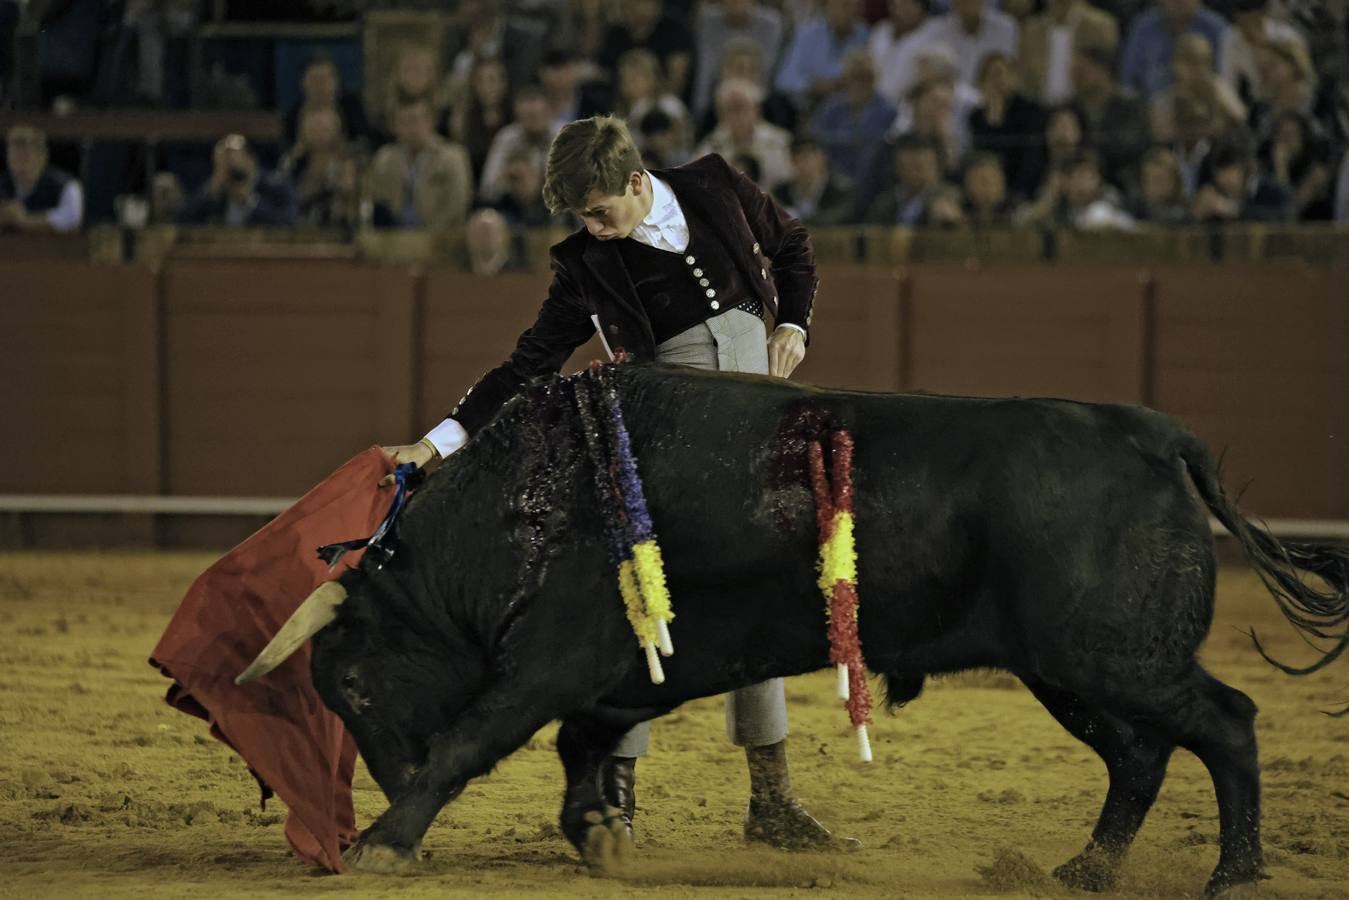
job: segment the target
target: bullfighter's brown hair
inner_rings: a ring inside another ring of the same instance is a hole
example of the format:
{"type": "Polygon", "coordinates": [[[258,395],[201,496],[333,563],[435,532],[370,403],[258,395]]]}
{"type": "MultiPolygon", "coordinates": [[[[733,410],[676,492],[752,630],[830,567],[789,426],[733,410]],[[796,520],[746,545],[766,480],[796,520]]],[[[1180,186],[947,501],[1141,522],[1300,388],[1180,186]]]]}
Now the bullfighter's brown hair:
{"type": "Polygon", "coordinates": [[[550,149],[542,192],[549,210],[554,213],[583,209],[588,195],[597,190],[607,195],[624,194],[630,175],[644,171],[643,162],[626,124],[621,118],[606,115],[577,120],[564,126],[553,141],[550,149]]]}

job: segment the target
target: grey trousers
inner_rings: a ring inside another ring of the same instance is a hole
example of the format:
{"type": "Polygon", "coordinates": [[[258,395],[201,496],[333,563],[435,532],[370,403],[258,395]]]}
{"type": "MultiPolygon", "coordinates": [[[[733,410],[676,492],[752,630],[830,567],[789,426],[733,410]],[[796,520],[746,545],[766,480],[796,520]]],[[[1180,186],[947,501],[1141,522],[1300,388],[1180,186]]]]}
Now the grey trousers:
{"type": "MultiPolygon", "coordinates": [[[[768,368],[766,328],[760,317],[738,310],[731,310],[672,338],[656,347],[656,361],[719,371],[734,371],[767,374],[768,368]]],[[[728,738],[738,746],[764,746],[781,742],[788,734],[784,684],[780,677],[726,694],[726,725],[728,738]]],[[[634,757],[646,755],[650,736],[650,722],[644,722],[627,731],[614,752],[615,756],[634,757]]]]}

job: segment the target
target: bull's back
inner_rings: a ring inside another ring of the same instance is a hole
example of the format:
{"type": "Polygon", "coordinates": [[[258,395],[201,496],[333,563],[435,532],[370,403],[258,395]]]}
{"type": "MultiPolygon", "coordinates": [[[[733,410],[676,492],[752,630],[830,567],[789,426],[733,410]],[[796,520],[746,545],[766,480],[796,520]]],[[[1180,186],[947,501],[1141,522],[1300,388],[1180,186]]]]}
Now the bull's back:
{"type": "MultiPolygon", "coordinates": [[[[775,380],[670,373],[638,385],[629,416],[654,519],[670,566],[686,592],[696,586],[771,581],[795,602],[821,610],[814,582],[819,532],[804,461],[810,437],[841,427],[853,434],[856,531],[864,640],[873,663],[884,669],[887,655],[930,669],[1009,664],[993,656],[1045,648],[1046,635],[1059,635],[1061,659],[1122,642],[1180,658],[1198,646],[1211,616],[1211,555],[1204,518],[1190,496],[1167,443],[1174,423],[1146,409],[1051,400],[989,399],[817,390],[775,380]]],[[[1096,655],[1088,665],[1107,664],[1119,654],[1096,655]]]]}

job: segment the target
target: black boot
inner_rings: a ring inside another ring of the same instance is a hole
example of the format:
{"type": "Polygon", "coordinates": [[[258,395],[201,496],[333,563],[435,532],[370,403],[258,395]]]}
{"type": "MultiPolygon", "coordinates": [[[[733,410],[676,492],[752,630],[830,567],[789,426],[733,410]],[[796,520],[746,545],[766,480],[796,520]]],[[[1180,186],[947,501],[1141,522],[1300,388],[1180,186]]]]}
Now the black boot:
{"type": "Polygon", "coordinates": [[[784,850],[859,849],[861,845],[855,838],[837,838],[807,811],[794,796],[790,784],[784,741],[773,745],[746,748],[751,780],[750,800],[745,822],[746,841],[764,843],[784,850]]]}
{"type": "Polygon", "coordinates": [[[612,756],[604,766],[602,778],[602,789],[605,802],[621,811],[623,821],[630,837],[633,833],[633,820],[635,813],[635,758],[612,756]]]}

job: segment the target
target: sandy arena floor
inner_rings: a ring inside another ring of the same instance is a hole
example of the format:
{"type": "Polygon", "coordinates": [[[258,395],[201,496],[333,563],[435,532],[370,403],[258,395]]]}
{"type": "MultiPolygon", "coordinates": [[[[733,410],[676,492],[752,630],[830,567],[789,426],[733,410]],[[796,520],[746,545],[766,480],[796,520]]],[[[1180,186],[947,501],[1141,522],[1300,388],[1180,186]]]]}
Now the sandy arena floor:
{"type": "MultiPolygon", "coordinates": [[[[793,775],[798,791],[823,821],[866,842],[864,851],[844,856],[790,855],[744,847],[738,827],[747,785],[743,758],[724,740],[719,700],[698,701],[673,714],[657,728],[655,755],[639,767],[639,863],[626,880],[589,878],[554,826],[562,782],[550,728],[447,808],[429,834],[430,872],[418,878],[332,877],[313,871],[292,858],[282,835],[283,806],[275,800],[260,812],[257,789],[237,757],[206,735],[205,724],[169,709],[161,700],[167,684],[145,661],[182,592],[211,559],[203,554],[0,554],[0,897],[435,896],[597,896],[858,897],[1073,896],[1044,875],[1084,844],[1105,793],[1105,768],[1009,677],[985,673],[932,682],[924,696],[894,716],[879,715],[872,729],[876,764],[862,767],[827,673],[791,681],[793,775]]],[[[1203,657],[1214,672],[1257,701],[1264,777],[1264,831],[1270,874],[1258,897],[1349,897],[1349,721],[1320,714],[1349,702],[1349,660],[1316,677],[1294,679],[1268,668],[1237,629],[1254,624],[1277,654],[1297,659],[1301,646],[1251,572],[1229,567],[1219,581],[1219,615],[1203,657]]],[[[1216,810],[1210,781],[1196,759],[1181,751],[1126,867],[1119,897],[1197,896],[1216,860],[1216,810]]],[[[362,770],[355,785],[358,822],[363,825],[385,807],[381,794],[362,770]]]]}

